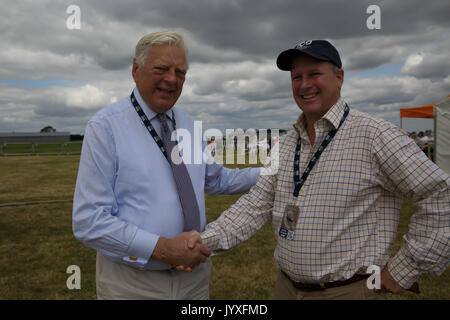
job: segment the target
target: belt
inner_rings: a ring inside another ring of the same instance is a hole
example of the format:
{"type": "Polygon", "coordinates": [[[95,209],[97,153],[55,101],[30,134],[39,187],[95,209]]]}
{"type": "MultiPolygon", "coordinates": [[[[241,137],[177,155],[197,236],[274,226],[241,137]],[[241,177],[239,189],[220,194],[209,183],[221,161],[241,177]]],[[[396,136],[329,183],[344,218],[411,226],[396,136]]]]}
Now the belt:
{"type": "Polygon", "coordinates": [[[343,286],[359,281],[366,279],[371,275],[369,274],[356,274],[352,277],[346,280],[336,281],[323,283],[317,284],[319,283],[304,283],[291,279],[285,272],[281,271],[284,276],[289,280],[296,289],[304,291],[315,291],[324,290],[328,288],[338,287],[343,286]]]}

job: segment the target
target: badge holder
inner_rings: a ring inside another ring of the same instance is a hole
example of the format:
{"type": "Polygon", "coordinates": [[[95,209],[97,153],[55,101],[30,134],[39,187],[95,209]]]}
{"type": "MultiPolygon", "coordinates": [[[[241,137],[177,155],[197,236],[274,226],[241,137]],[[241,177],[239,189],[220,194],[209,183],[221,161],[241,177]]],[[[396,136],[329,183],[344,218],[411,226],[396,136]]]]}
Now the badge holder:
{"type": "Polygon", "coordinates": [[[299,215],[299,207],[295,205],[286,205],[283,217],[281,226],[279,232],[279,236],[288,240],[293,240],[295,235],[294,231],[296,227],[297,222],[299,215]]]}

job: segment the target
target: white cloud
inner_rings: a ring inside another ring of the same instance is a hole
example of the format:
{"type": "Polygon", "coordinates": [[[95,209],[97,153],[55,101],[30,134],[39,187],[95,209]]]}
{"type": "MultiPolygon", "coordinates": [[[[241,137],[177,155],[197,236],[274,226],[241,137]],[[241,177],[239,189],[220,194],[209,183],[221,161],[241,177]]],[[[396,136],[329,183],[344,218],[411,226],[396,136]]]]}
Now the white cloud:
{"type": "Polygon", "coordinates": [[[105,93],[93,85],[88,84],[78,88],[71,88],[65,90],[66,100],[66,105],[69,107],[76,107],[90,109],[97,107],[101,107],[107,105],[110,100],[106,97],[105,93]]]}
{"type": "Polygon", "coordinates": [[[447,77],[450,73],[450,60],[448,55],[448,51],[444,52],[440,52],[436,53],[432,52],[420,52],[409,56],[406,61],[404,66],[402,67],[401,72],[405,74],[414,76],[418,78],[427,78],[438,79],[447,77]]]}
{"type": "Polygon", "coordinates": [[[63,55],[53,52],[48,49],[42,48],[42,50],[31,50],[19,46],[9,47],[0,51],[0,63],[2,66],[0,73],[0,78],[39,79],[58,76],[71,79],[76,69],[88,68],[92,68],[92,62],[78,55],[74,54],[63,55]]]}
{"type": "Polygon", "coordinates": [[[401,71],[404,73],[410,73],[412,69],[417,68],[422,62],[423,64],[424,57],[422,53],[420,52],[409,56],[406,61],[404,66],[402,67],[401,71]]]}

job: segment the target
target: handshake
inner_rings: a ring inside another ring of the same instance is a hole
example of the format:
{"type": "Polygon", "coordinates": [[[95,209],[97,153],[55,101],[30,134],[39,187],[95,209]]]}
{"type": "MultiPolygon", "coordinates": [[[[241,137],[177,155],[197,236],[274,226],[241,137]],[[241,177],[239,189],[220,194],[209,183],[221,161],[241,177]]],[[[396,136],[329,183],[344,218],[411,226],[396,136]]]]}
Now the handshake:
{"type": "Polygon", "coordinates": [[[212,251],[207,247],[203,245],[200,235],[197,231],[194,230],[182,233],[176,237],[171,239],[160,237],[156,245],[151,258],[165,262],[171,267],[176,267],[177,270],[187,271],[189,272],[201,263],[206,261],[212,251]]]}

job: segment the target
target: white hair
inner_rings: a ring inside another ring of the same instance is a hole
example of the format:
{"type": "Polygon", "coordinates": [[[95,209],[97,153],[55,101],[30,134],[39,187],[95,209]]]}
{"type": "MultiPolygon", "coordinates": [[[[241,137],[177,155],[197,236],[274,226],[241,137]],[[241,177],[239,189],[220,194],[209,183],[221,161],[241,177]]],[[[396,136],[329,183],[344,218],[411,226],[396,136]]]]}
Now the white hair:
{"type": "Polygon", "coordinates": [[[147,57],[147,54],[150,47],[156,45],[174,44],[180,47],[184,50],[185,55],[187,55],[187,50],[185,46],[183,36],[179,33],[174,31],[170,31],[166,30],[168,31],[163,31],[151,33],[144,36],[140,39],[136,46],[135,53],[135,59],[136,63],[139,67],[143,66],[147,57]]]}

